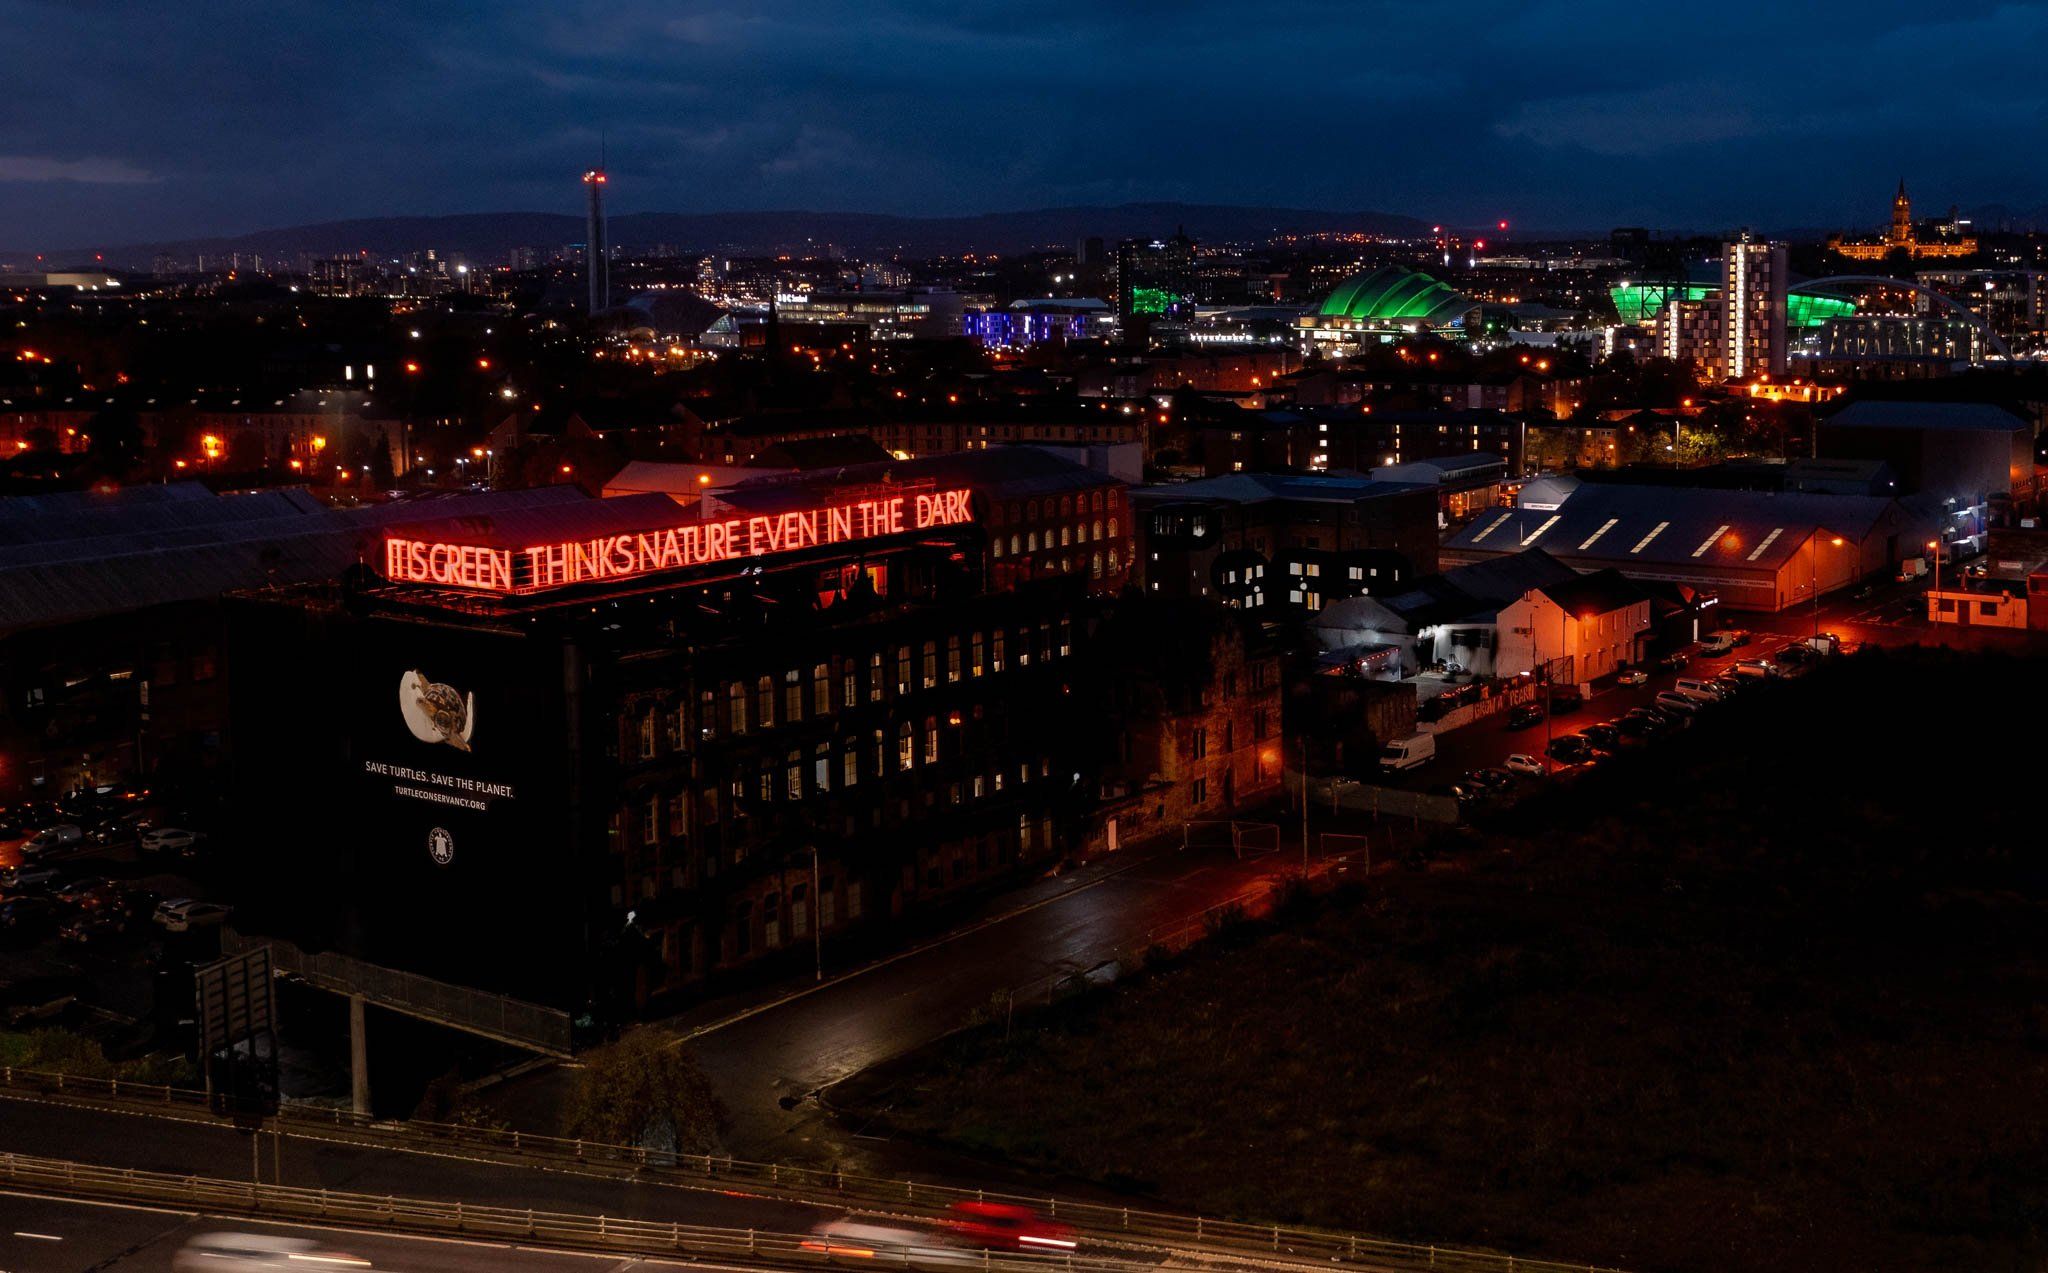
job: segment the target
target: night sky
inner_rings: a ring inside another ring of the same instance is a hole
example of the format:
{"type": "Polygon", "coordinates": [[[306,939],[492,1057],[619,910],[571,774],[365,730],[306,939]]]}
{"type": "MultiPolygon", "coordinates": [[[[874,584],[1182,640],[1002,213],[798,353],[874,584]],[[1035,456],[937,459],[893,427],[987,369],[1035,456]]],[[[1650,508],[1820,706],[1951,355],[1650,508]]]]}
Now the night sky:
{"type": "Polygon", "coordinates": [[[615,211],[777,208],[953,213],[1154,199],[1380,210],[1469,225],[1509,216],[1522,228],[1877,226],[1902,175],[1923,207],[2048,204],[2048,6],[1911,0],[1699,4],[1138,0],[754,0],[738,3],[266,0],[262,3],[0,0],[0,251],[92,246],[367,216],[510,210],[578,211],[578,174],[606,137],[615,211]]]}

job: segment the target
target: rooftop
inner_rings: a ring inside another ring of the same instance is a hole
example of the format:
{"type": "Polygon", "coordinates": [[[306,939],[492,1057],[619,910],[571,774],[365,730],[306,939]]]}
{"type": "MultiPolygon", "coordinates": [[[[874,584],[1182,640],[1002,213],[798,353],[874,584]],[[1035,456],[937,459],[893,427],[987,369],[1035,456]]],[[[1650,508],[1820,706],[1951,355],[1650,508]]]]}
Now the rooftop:
{"type": "Polygon", "coordinates": [[[1429,489],[1425,483],[1380,480],[1359,476],[1259,473],[1236,473],[1181,483],[1142,487],[1132,493],[1135,501],[1153,504],[1186,501],[1217,501],[1250,505],[1277,500],[1337,503],[1350,503],[1365,499],[1429,489]]]}
{"type": "Polygon", "coordinates": [[[1390,264],[1346,280],[1333,290],[1318,312],[1322,318],[1344,318],[1367,322],[1420,322],[1443,325],[1460,318],[1478,303],[1426,274],[1390,264]]]}
{"type": "Polygon", "coordinates": [[[2031,429],[2026,420],[2004,407],[1984,402],[1927,402],[1866,400],[1853,403],[1823,420],[1823,427],[1885,428],[1926,430],[2012,432],[2031,429]]]}
{"type": "MultiPolygon", "coordinates": [[[[1585,483],[1565,492],[1554,507],[1524,507],[1482,513],[1444,544],[1447,552],[1511,552],[1538,545],[1562,559],[1611,563],[1623,568],[1654,563],[1700,568],[1776,569],[1818,531],[1860,540],[1872,532],[1897,505],[1887,497],[1585,483]]],[[[1557,494],[1528,485],[1522,497],[1557,494]]]]}

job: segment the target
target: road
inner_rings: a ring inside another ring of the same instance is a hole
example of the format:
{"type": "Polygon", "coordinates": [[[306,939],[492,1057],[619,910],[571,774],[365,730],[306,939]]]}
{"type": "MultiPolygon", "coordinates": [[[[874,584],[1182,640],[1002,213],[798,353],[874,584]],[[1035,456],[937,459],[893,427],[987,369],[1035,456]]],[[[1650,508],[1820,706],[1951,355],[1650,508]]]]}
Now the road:
{"type": "MultiPolygon", "coordinates": [[[[331,1143],[287,1136],[280,1142],[266,1134],[257,1144],[249,1134],[219,1124],[0,1096],[0,1150],[101,1165],[247,1181],[259,1166],[263,1183],[284,1183],[296,1187],[429,1198],[506,1207],[575,1211],[619,1217],[790,1233],[803,1232],[842,1211],[738,1193],[676,1188],[637,1181],[560,1173],[524,1166],[331,1143]]],[[[0,1259],[0,1271],[13,1269],[0,1259]]]]}
{"type": "MultiPolygon", "coordinates": [[[[183,1211],[0,1192],[0,1268],[12,1273],[171,1273],[177,1252],[198,1235],[231,1232],[294,1238],[317,1245],[317,1253],[345,1255],[368,1261],[369,1269],[429,1273],[597,1273],[632,1266],[683,1267],[660,1259],[624,1259],[616,1255],[553,1252],[506,1244],[441,1238],[417,1238],[347,1229],[274,1224],[238,1218],[210,1217],[183,1211]]],[[[307,1261],[306,1267],[363,1267],[359,1265],[323,1265],[307,1261]]]]}
{"type": "MultiPolygon", "coordinates": [[[[1261,879],[1299,860],[1298,814],[1268,813],[1282,829],[1281,852],[1241,857],[1227,848],[1135,848],[1002,896],[955,931],[817,988],[778,989],[715,1001],[663,1025],[689,1042],[734,1118],[728,1148],[741,1158],[836,1165],[850,1171],[891,1173],[903,1167],[879,1144],[834,1125],[815,1097],[832,1083],[951,1032],[1011,991],[1042,992],[1051,979],[1098,969],[1122,950],[1141,949],[1159,932],[1184,926],[1191,917],[1261,886],[1261,879]]],[[[515,1081],[493,1099],[493,1108],[519,1126],[552,1131],[571,1072],[548,1068],[515,1081]]]]}

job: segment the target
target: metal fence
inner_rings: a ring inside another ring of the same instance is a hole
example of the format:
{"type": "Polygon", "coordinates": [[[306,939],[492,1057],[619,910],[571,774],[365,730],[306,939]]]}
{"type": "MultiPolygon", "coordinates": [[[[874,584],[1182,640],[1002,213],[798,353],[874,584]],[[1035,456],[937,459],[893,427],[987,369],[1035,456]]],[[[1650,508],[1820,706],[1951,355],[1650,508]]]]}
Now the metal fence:
{"type": "MultiPolygon", "coordinates": [[[[1616,1273],[1586,1264],[1553,1262],[1438,1245],[1406,1243],[1352,1234],[1083,1202],[1051,1196],[964,1188],[905,1179],[868,1177],[832,1170],[617,1145],[498,1129],[419,1122],[382,1122],[338,1108],[285,1105],[278,1118],[285,1133],[421,1153],[489,1154],[505,1163],[630,1174],[649,1183],[724,1191],[743,1184],[748,1190],[795,1201],[929,1219],[961,1201],[999,1201],[1027,1206],[1072,1225],[1079,1236],[1116,1247],[1204,1256],[1257,1255],[1262,1261],[1340,1263],[1374,1269],[1444,1269],[1467,1273],[1616,1273]]],[[[0,1088],[206,1116],[211,1097],[189,1089],[0,1067],[0,1088]]],[[[1199,917],[1189,925],[1196,932],[1215,920],[1199,917]]],[[[216,1182],[246,1192],[249,1186],[216,1182]]]]}
{"type": "MultiPolygon", "coordinates": [[[[408,1233],[504,1239],[620,1254],[688,1253],[767,1266],[813,1266],[829,1257],[810,1235],[696,1225],[660,1221],[275,1185],[107,1167],[7,1153],[0,1155],[0,1182],[49,1192],[138,1201],[280,1220],[344,1223],[408,1233]]],[[[1137,1261],[931,1247],[861,1250],[861,1265],[942,1266],[947,1268],[1001,1270],[1005,1273],[1143,1273],[1153,1266],[1137,1261]]]]}
{"type": "Polygon", "coordinates": [[[335,993],[360,995],[382,1007],[564,1059],[571,1055],[571,1023],[567,1012],[370,963],[334,952],[306,952],[286,940],[241,934],[230,928],[223,933],[223,951],[233,954],[259,946],[270,946],[275,968],[335,993]]]}

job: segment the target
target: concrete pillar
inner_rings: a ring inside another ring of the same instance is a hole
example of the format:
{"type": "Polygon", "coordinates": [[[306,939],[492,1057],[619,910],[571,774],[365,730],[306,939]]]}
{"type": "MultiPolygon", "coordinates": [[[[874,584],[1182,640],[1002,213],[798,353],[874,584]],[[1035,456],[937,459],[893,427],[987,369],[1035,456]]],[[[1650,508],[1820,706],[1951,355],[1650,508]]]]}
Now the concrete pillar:
{"type": "Polygon", "coordinates": [[[352,1108],[355,1114],[366,1116],[370,1114],[370,1093],[367,1051],[365,1000],[361,995],[351,995],[349,1001],[352,1108]]]}

